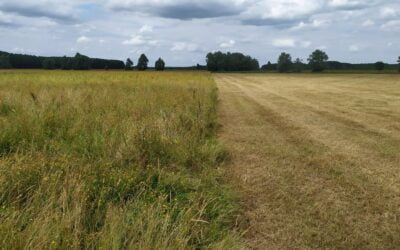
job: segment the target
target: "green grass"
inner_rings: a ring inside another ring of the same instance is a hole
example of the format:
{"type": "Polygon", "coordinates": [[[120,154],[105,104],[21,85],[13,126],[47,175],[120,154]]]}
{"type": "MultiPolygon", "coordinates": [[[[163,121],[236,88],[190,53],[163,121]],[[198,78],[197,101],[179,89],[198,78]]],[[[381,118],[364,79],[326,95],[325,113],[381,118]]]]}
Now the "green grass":
{"type": "Polygon", "coordinates": [[[216,118],[217,88],[209,73],[179,72],[162,73],[150,72],[92,72],[0,71],[0,244],[3,249],[93,249],[172,249],[203,248],[230,249],[238,247],[238,238],[232,227],[237,209],[234,196],[222,182],[223,171],[218,166],[224,160],[226,152],[216,139],[216,118]]]}

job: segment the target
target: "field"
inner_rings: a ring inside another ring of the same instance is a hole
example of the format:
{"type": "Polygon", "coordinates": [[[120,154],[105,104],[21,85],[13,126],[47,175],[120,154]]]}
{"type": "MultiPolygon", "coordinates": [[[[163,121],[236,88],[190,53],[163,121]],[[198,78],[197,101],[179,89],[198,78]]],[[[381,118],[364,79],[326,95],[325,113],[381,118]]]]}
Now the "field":
{"type": "Polygon", "coordinates": [[[231,162],[225,167],[230,170],[233,182],[241,184],[243,192],[242,204],[245,209],[243,227],[248,229],[245,239],[249,247],[257,249],[398,249],[400,244],[400,75],[342,74],[214,74],[220,90],[220,122],[224,125],[219,134],[232,154],[231,162]]]}
{"type": "Polygon", "coordinates": [[[237,234],[232,231],[237,208],[234,196],[222,181],[223,172],[219,166],[227,154],[216,138],[216,115],[217,93],[215,83],[209,73],[153,72],[118,72],[0,71],[0,244],[2,249],[149,249],[226,248],[239,247],[237,234]]]}
{"type": "Polygon", "coordinates": [[[400,242],[400,76],[392,74],[213,74],[202,72],[46,71],[0,70],[0,245],[2,249],[312,249],[397,249],[400,242]]]}

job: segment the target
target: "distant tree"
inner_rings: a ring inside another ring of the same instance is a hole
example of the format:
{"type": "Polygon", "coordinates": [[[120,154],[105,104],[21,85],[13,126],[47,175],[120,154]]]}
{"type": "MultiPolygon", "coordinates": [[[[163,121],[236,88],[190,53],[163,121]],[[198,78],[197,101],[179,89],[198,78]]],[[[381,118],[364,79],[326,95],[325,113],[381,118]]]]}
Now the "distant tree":
{"type": "Polygon", "coordinates": [[[273,70],[273,66],[271,62],[269,60],[268,62],[265,66],[264,64],[264,69],[267,70],[273,70]]]}
{"type": "Polygon", "coordinates": [[[278,60],[278,64],[277,67],[278,71],[282,73],[285,72],[289,72],[291,70],[292,66],[292,59],[290,54],[284,52],[279,56],[278,60]]]}
{"type": "Polygon", "coordinates": [[[127,58],[125,65],[125,70],[132,70],[134,65],[131,59],[129,58],[127,58]]]}
{"type": "Polygon", "coordinates": [[[75,70],[87,70],[91,68],[91,59],[88,57],[84,55],[77,53],[73,59],[72,68],[75,70]]]}
{"type": "Polygon", "coordinates": [[[56,68],[55,61],[53,58],[45,58],[42,63],[43,70],[44,69],[52,70],[56,68]]]}
{"type": "Polygon", "coordinates": [[[327,54],[324,51],[320,50],[316,50],[309,56],[308,61],[310,66],[313,72],[321,72],[325,69],[326,65],[326,61],[327,62],[329,58],[327,54]]]}
{"type": "Polygon", "coordinates": [[[245,55],[241,53],[229,53],[216,52],[214,53],[208,53],[206,58],[207,64],[207,69],[210,71],[250,71],[259,69],[259,63],[257,60],[245,55]]]}
{"type": "Polygon", "coordinates": [[[294,62],[293,66],[293,70],[294,72],[298,72],[298,73],[302,72],[304,67],[303,68],[303,63],[301,59],[300,58],[296,58],[296,60],[294,62]]]}
{"type": "Polygon", "coordinates": [[[208,53],[206,58],[207,64],[207,69],[210,71],[223,71],[225,67],[225,56],[222,52],[218,51],[219,52],[212,53],[208,53]]]}
{"type": "Polygon", "coordinates": [[[148,63],[149,61],[145,54],[143,54],[139,57],[137,65],[138,70],[143,71],[147,69],[148,67],[148,63]]]}
{"type": "Polygon", "coordinates": [[[398,66],[398,70],[400,73],[400,56],[399,56],[397,61],[399,65],[398,66]]]}
{"type": "Polygon", "coordinates": [[[8,69],[12,67],[10,62],[10,58],[9,55],[0,55],[0,69],[8,69]]]}
{"type": "Polygon", "coordinates": [[[269,61],[268,62],[268,63],[262,66],[262,70],[271,71],[277,70],[277,64],[274,64],[269,61]]]}
{"type": "Polygon", "coordinates": [[[71,70],[72,68],[72,58],[64,56],[60,60],[60,68],[63,70],[71,70]]]}
{"type": "Polygon", "coordinates": [[[385,66],[385,64],[383,62],[379,61],[380,62],[376,62],[375,65],[375,69],[379,71],[380,71],[384,70],[385,66]]]}
{"type": "Polygon", "coordinates": [[[155,69],[158,71],[163,71],[165,68],[165,62],[160,58],[156,61],[155,65],[155,69]]]}

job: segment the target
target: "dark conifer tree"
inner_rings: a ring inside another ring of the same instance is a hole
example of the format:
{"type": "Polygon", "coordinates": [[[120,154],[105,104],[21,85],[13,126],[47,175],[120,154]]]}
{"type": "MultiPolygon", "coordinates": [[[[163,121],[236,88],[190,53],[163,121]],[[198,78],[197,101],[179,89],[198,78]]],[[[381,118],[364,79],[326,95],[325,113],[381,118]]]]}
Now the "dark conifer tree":
{"type": "Polygon", "coordinates": [[[163,71],[165,68],[165,62],[160,58],[156,61],[155,65],[155,69],[158,71],[163,71]]]}
{"type": "Polygon", "coordinates": [[[148,63],[149,61],[145,54],[143,54],[139,57],[137,65],[138,70],[143,71],[147,69],[148,67],[148,63]]]}
{"type": "Polygon", "coordinates": [[[132,70],[134,65],[131,59],[129,58],[127,58],[125,65],[125,70],[132,70]]]}

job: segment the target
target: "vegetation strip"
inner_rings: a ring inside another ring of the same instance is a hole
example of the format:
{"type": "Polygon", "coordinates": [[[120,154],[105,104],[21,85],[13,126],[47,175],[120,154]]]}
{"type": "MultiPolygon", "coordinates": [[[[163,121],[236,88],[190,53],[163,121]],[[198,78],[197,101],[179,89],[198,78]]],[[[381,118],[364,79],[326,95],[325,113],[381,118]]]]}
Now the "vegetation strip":
{"type": "Polygon", "coordinates": [[[143,72],[139,73],[120,72],[2,71],[0,78],[0,245],[6,249],[21,249],[25,248],[42,249],[93,249],[173,249],[202,248],[231,249],[240,246],[232,226],[237,209],[233,194],[222,182],[223,171],[218,166],[225,158],[226,152],[218,142],[215,134],[217,94],[216,85],[209,73],[178,72],[170,73],[143,72]]]}

